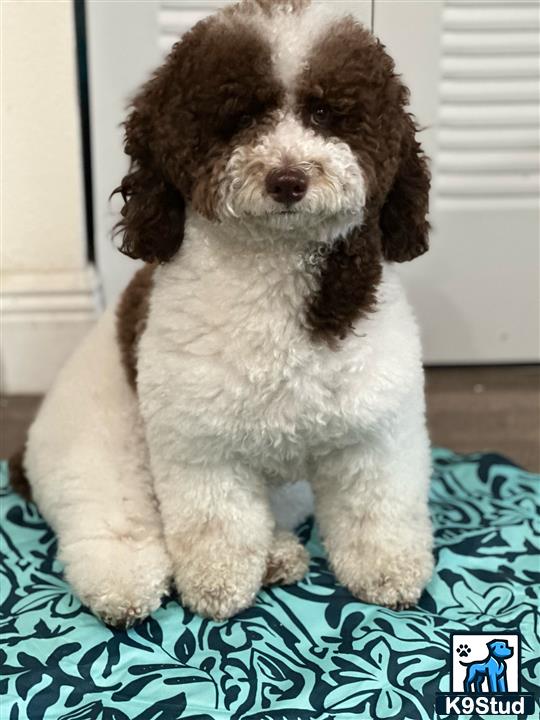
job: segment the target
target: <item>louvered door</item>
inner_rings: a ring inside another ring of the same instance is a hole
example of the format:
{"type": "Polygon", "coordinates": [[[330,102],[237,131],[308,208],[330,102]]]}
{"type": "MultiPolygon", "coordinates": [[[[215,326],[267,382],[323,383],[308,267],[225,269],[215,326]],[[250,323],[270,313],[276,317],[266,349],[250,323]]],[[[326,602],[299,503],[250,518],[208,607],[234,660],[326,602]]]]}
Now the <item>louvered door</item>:
{"type": "Polygon", "coordinates": [[[510,209],[535,207],[538,195],[538,106],[539,94],[538,21],[539,5],[516,2],[496,3],[447,1],[444,6],[441,72],[442,73],[438,168],[438,195],[442,207],[455,209],[456,204],[476,206],[481,202],[500,208],[502,203],[510,209]]]}
{"type": "Polygon", "coordinates": [[[537,2],[494,2],[475,0],[436,0],[432,2],[375,3],[375,31],[388,44],[413,91],[413,106],[426,130],[422,136],[433,161],[434,185],[432,196],[432,251],[402,271],[422,325],[427,360],[434,363],[523,362],[540,360],[539,228],[539,64],[538,49],[539,7],[537,2]]]}

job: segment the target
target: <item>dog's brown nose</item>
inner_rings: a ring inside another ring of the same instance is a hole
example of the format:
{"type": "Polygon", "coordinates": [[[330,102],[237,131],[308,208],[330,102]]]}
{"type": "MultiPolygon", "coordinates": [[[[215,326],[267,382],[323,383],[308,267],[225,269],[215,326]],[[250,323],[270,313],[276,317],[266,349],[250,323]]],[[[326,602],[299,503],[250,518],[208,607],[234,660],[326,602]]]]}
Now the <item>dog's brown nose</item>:
{"type": "Polygon", "coordinates": [[[306,194],[309,184],[309,179],[306,173],[302,169],[286,168],[273,169],[267,176],[266,181],[266,188],[269,195],[276,201],[289,206],[300,201],[306,194]]]}

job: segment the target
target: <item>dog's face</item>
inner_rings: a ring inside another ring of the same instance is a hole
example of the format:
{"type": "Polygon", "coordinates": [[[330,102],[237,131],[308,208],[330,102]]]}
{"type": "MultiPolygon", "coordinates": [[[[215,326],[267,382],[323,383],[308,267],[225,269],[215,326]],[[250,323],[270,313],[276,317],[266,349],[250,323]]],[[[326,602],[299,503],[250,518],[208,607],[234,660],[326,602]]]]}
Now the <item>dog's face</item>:
{"type": "MultiPolygon", "coordinates": [[[[215,223],[249,226],[253,240],[275,236],[334,247],[342,240],[350,245],[341,251],[357,269],[359,253],[365,268],[368,253],[372,285],[382,257],[395,261],[412,259],[427,248],[427,199],[430,177],[415,134],[415,124],[406,110],[408,93],[394,72],[394,64],[377,40],[351,17],[329,17],[328,7],[312,6],[305,0],[245,0],[199,23],[173,49],[166,62],[136,97],[126,125],[126,150],[133,163],[119,189],[126,202],[120,227],[124,232],[122,250],[133,257],[166,262],[176,253],[182,240],[185,204],[215,223]]],[[[351,309],[359,298],[347,300],[348,288],[339,290],[351,309]]],[[[346,265],[335,256],[337,270],[343,275],[346,265]]],[[[339,278],[338,285],[354,278],[339,278]]]]}
{"type": "Polygon", "coordinates": [[[492,640],[488,645],[491,655],[497,659],[505,659],[513,656],[513,649],[509,646],[505,640],[492,640]]]}
{"type": "Polygon", "coordinates": [[[220,98],[220,110],[216,118],[216,138],[220,148],[212,147],[206,173],[196,184],[193,196],[194,208],[219,220],[233,219],[256,225],[263,238],[268,232],[306,234],[320,241],[331,241],[351,227],[361,224],[366,198],[367,179],[373,172],[373,158],[362,156],[367,143],[359,142],[360,127],[368,112],[380,116],[381,107],[366,107],[366,76],[362,82],[348,63],[365,68],[374,65],[370,55],[377,51],[374,41],[353,20],[329,21],[321,7],[294,13],[287,6],[278,4],[273,13],[239,13],[224,21],[231,23],[224,31],[218,22],[208,30],[222,33],[219,48],[220,66],[225,68],[226,77],[213,75],[209,81],[215,88],[215,96],[220,98]],[[232,59],[238,54],[249,60],[240,77],[232,59]],[[242,28],[240,38],[235,37],[238,27],[242,28]]]}

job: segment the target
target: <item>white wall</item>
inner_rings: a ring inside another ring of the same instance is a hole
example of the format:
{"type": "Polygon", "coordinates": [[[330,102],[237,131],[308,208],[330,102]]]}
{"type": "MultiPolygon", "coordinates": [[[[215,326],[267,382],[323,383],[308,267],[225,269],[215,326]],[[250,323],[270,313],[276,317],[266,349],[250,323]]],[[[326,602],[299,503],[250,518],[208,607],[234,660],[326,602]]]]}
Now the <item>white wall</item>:
{"type": "Polygon", "coordinates": [[[2,154],[1,287],[2,313],[1,388],[3,392],[41,392],[47,388],[67,355],[92,322],[96,305],[95,283],[91,268],[87,267],[76,64],[73,5],[70,0],[27,2],[19,0],[2,2],[2,154]]]}
{"type": "Polygon", "coordinates": [[[79,132],[74,55],[73,21],[70,2],[4,2],[2,20],[3,72],[2,124],[3,128],[2,167],[3,174],[2,263],[4,270],[23,270],[78,269],[82,266],[84,247],[80,241],[83,225],[81,198],[82,189],[79,156],[79,132]]]}

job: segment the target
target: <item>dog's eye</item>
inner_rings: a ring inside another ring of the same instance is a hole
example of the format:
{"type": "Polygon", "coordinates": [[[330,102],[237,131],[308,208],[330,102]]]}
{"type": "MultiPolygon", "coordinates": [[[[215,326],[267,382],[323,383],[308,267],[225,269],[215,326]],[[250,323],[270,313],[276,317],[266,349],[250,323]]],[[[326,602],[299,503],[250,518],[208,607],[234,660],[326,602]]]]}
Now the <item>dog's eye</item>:
{"type": "Polygon", "coordinates": [[[238,129],[243,129],[247,128],[251,126],[254,120],[253,116],[249,114],[242,114],[237,120],[237,125],[238,129]]]}
{"type": "Polygon", "coordinates": [[[316,102],[311,107],[311,113],[310,118],[312,124],[318,126],[323,127],[327,126],[330,122],[332,117],[332,113],[330,108],[327,104],[320,102],[316,102]]]}

